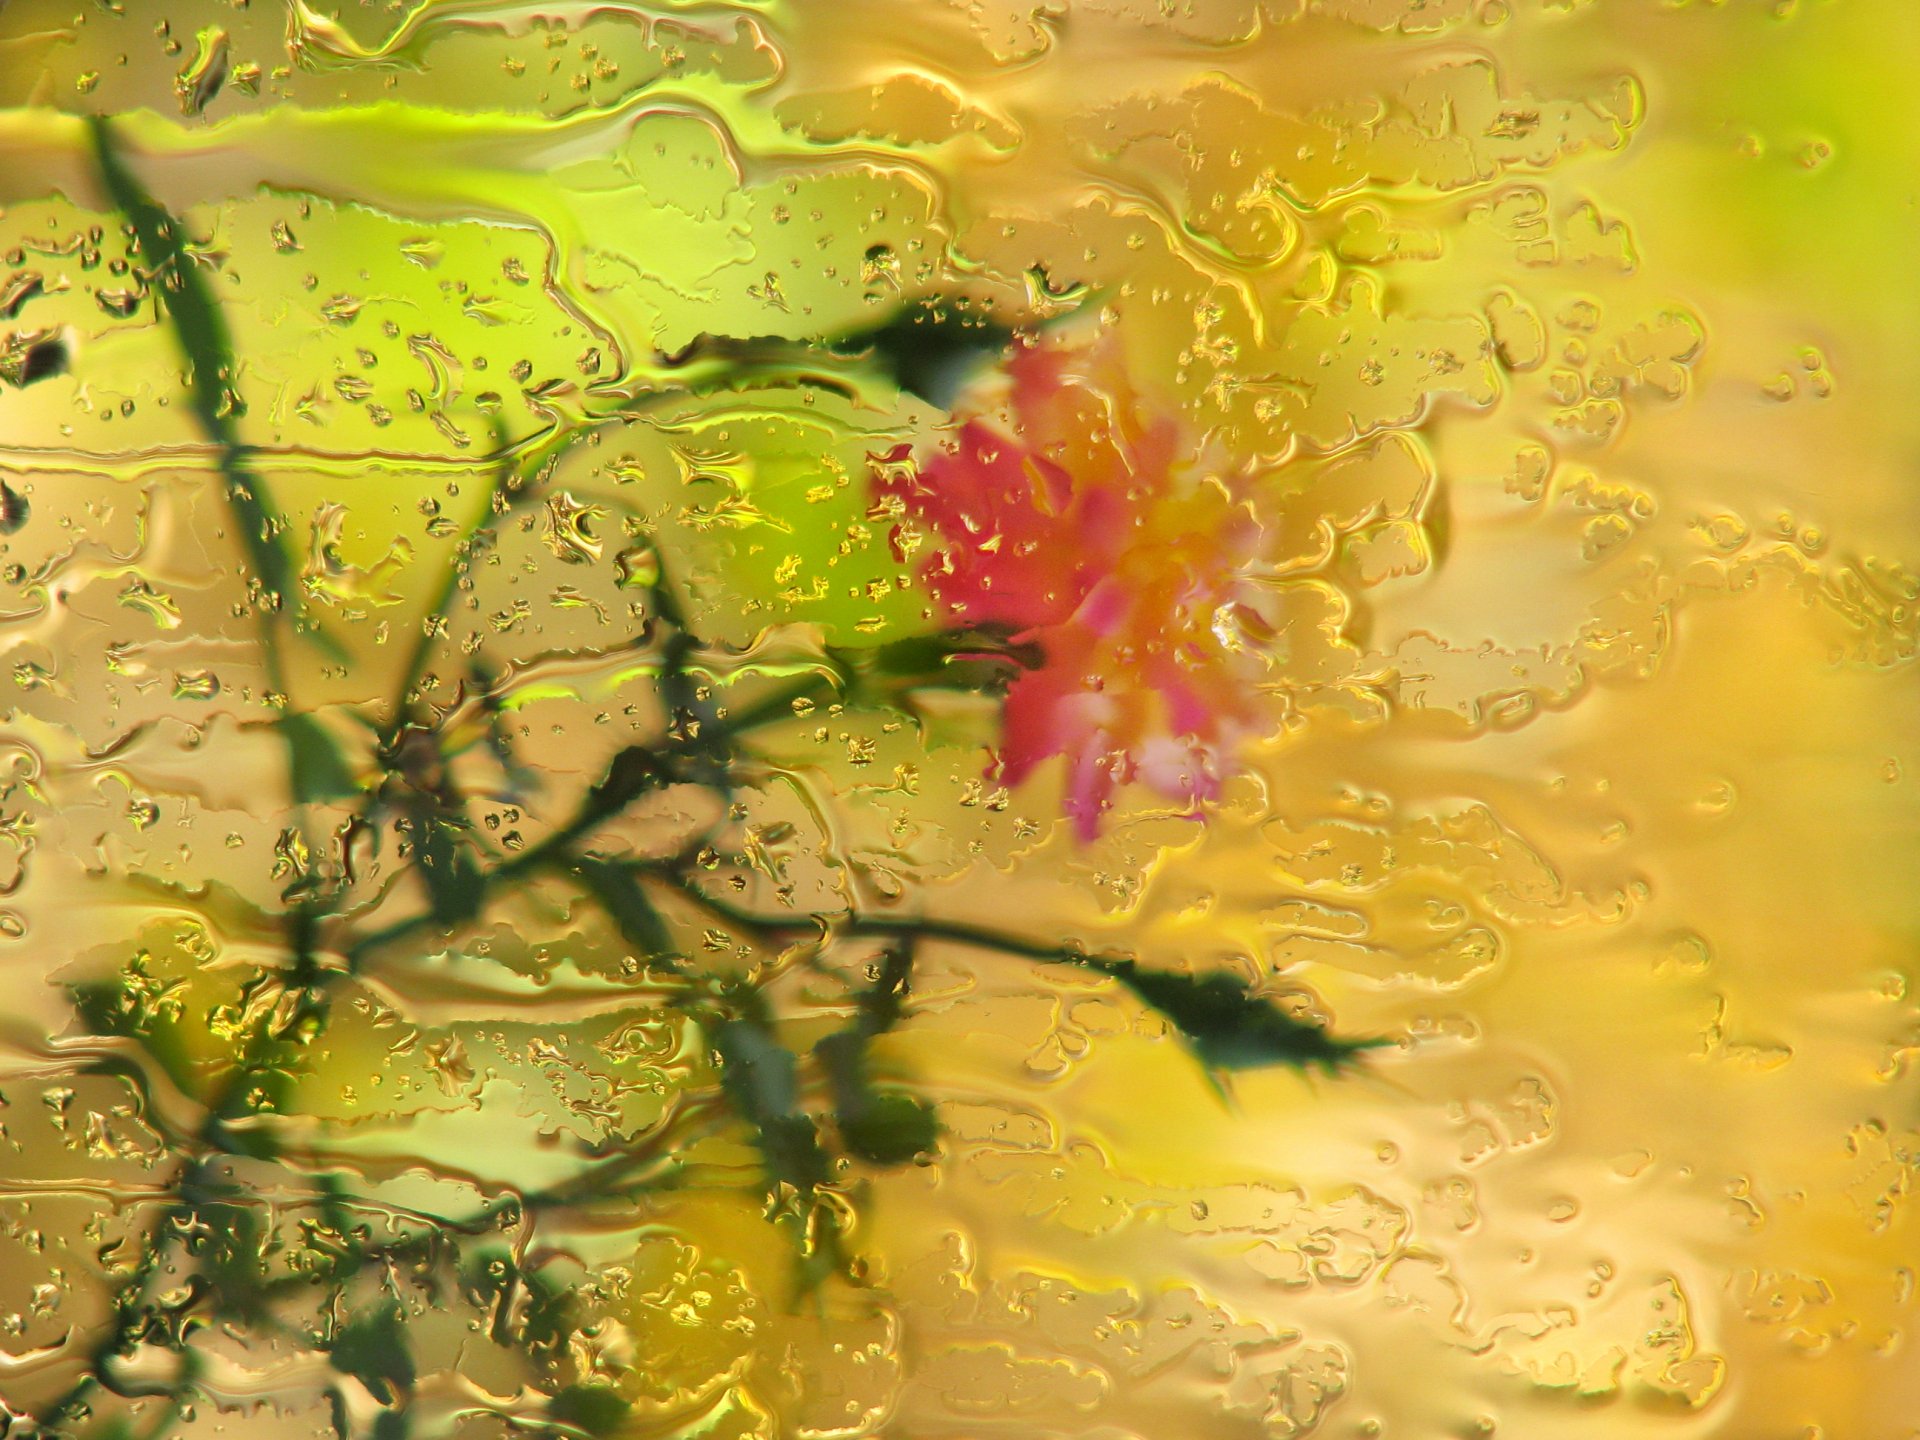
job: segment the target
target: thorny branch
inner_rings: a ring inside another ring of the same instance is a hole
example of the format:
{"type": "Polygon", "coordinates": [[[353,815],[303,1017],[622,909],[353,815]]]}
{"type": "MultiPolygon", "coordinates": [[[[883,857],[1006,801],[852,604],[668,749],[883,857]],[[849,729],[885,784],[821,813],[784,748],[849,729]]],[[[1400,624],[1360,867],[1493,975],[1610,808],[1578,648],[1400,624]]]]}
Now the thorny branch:
{"type": "MultiPolygon", "coordinates": [[[[709,654],[664,566],[654,565],[644,594],[665,734],[624,748],[543,840],[485,865],[462,835],[462,797],[440,772],[446,727],[417,702],[462,575],[493,527],[539,491],[538,479],[575,437],[557,432],[517,447],[497,428],[485,500],[434,595],[384,711],[372,720],[380,778],[357,788],[321,726],[293,705],[278,726],[287,752],[288,788],[303,834],[309,801],[352,798],[352,833],[396,814],[408,832],[424,907],[373,929],[341,910],[343,888],[296,876],[282,912],[284,1002],[263,1007],[192,1135],[170,1141],[178,1164],[142,1232],[106,1326],[80,1358],[77,1379],[28,1421],[33,1434],[66,1435],[98,1391],[163,1400],[142,1440],[159,1440],[197,1391],[193,1328],[223,1318],[273,1325],[271,1299],[312,1277],[259,1282],[244,1251],[260,1237],[255,1202],[219,1173],[228,1160],[273,1161],[277,1146],[271,1125],[330,1024],[334,988],[403,944],[447,943],[498,898],[543,875],[562,880],[598,909],[649,972],[675,981],[671,1005],[706,1038],[718,1084],[680,1093],[651,1132],[592,1151],[569,1180],[496,1198],[468,1218],[417,1215],[421,1234],[376,1241],[354,1217],[366,1208],[331,1179],[290,1169],[297,1203],[316,1210],[338,1267],[333,1284],[433,1252],[447,1234],[480,1237],[554,1209],[621,1202],[690,1182],[689,1141],[733,1121],[752,1133],[761,1161],[769,1217],[792,1230],[803,1285],[848,1272],[831,1191],[833,1148],[868,1165],[898,1165],[932,1153],[940,1132],[925,1100],[871,1083],[869,1045],[905,1018],[916,956],[927,945],[957,946],[1102,974],[1158,1013],[1214,1071],[1277,1063],[1336,1070],[1368,1043],[1337,1039],[1222,973],[1202,978],[1144,970],[1135,960],[972,923],[891,913],[763,914],[718,897],[700,882],[694,858],[713,832],[660,860],[601,854],[595,838],[644,799],[680,785],[708,790],[726,814],[736,799],[747,741],[809,701],[859,699],[872,679],[991,685],[1035,658],[1014,636],[982,630],[926,636],[861,653],[830,649],[807,672],[732,713],[711,701],[698,669],[709,654]],[[703,971],[677,945],[673,906],[696,911],[774,952],[863,941],[878,953],[844,1023],[817,1041],[806,1061],[823,1083],[810,1093],[762,984],[703,971]],[[120,1374],[120,1362],[143,1345],[171,1351],[177,1368],[166,1381],[133,1383],[120,1374]],[[191,1274],[163,1297],[156,1282],[185,1260],[191,1274]],[[823,1092],[825,1118],[807,1103],[823,1092]]],[[[223,316],[187,254],[179,221],[143,192],[119,154],[110,121],[96,116],[90,130],[100,180],[130,226],[186,365],[193,416],[217,450],[222,486],[253,570],[264,661],[274,692],[286,691],[278,642],[283,627],[337,649],[302,609],[273,508],[238,433],[234,354],[223,316]]],[[[336,1368],[384,1398],[385,1414],[403,1418],[413,1371],[376,1315],[325,1338],[336,1368]]],[[[592,1435],[579,1394],[557,1396],[546,1427],[555,1434],[592,1435]]],[[[494,1293],[496,1339],[503,1339],[514,1288],[513,1269],[494,1293]]],[[[489,678],[475,668],[479,703],[498,708],[489,678]]],[[[403,1435],[404,1418],[377,1434],[403,1435]]]]}

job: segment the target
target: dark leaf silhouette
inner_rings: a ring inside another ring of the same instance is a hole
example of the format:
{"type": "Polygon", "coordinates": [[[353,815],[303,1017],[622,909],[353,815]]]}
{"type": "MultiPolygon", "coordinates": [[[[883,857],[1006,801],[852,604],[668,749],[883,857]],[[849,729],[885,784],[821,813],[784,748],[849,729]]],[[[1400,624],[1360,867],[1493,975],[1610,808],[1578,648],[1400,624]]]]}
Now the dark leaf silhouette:
{"type": "Polygon", "coordinates": [[[597,1438],[612,1436],[620,1430],[631,1406],[614,1388],[601,1384],[580,1384],[567,1387],[556,1394],[548,1406],[547,1415],[554,1421],[597,1438]]]}
{"type": "Polygon", "coordinates": [[[408,1344],[399,1302],[388,1301],[359,1316],[339,1330],[329,1353],[332,1367],[363,1382],[382,1404],[393,1405],[397,1391],[410,1391],[415,1379],[415,1369],[408,1344]]]}
{"type": "Polygon", "coordinates": [[[609,916],[621,936],[644,964],[671,961],[674,950],[673,936],[658,911],[630,870],[609,861],[583,857],[568,862],[565,867],[609,916]]]}
{"type": "Polygon", "coordinates": [[[245,467],[234,421],[242,408],[233,387],[237,364],[228,327],[183,239],[180,223],[141,188],[121,158],[110,121],[95,115],[88,120],[99,173],[112,200],[132,224],[142,259],[161,282],[155,287],[188,366],[188,383],[193,412],[207,436],[220,447],[222,473],[242,522],[241,530],[261,582],[269,593],[291,606],[295,601],[290,560],[275,537],[267,510],[253,475],[245,467]]]}
{"type": "Polygon", "coordinates": [[[871,1090],[864,1092],[858,1104],[850,1108],[844,1106],[837,1112],[836,1120],[840,1135],[848,1150],[863,1159],[879,1165],[901,1165],[934,1151],[941,1131],[931,1104],[899,1090],[871,1090]]]}
{"type": "Polygon", "coordinates": [[[13,535],[22,530],[30,520],[32,507],[28,499],[4,480],[0,478],[0,535],[13,535]]]}
{"type": "Polygon", "coordinates": [[[940,689],[989,694],[1002,693],[1022,669],[1036,668],[1044,658],[1036,645],[1016,642],[1004,627],[982,627],[909,637],[870,648],[830,647],[828,652],[843,680],[848,698],[856,703],[895,708],[910,708],[912,691],[940,689]]]}
{"type": "Polygon", "coordinates": [[[582,822],[589,824],[615,816],[646,794],[670,783],[674,776],[650,747],[633,744],[616,753],[604,778],[592,788],[582,809],[582,822]]]}
{"type": "Polygon", "coordinates": [[[746,1019],[724,1022],[713,1032],[713,1044],[720,1059],[722,1086],[737,1113],[755,1127],[769,1183],[809,1194],[828,1177],[828,1164],[813,1118],[797,1111],[796,1057],[773,1037],[762,1021],[746,1019]]]}
{"type": "Polygon", "coordinates": [[[416,867],[428,894],[432,916],[441,926],[466,922],[478,913],[486,893],[486,882],[469,848],[461,840],[457,823],[422,806],[414,807],[416,867]]]}
{"type": "Polygon", "coordinates": [[[895,1026],[903,1016],[911,979],[912,951],[903,943],[885,950],[868,986],[860,994],[854,1023],[816,1043],[814,1051],[834,1097],[836,1127],[847,1152],[877,1165],[899,1165],[933,1152],[941,1129],[930,1105],[899,1090],[874,1088],[868,1075],[869,1040],[895,1026]]]}
{"type": "Polygon", "coordinates": [[[359,788],[336,743],[316,719],[306,713],[290,713],[280,720],[279,727],[290,754],[294,794],[297,802],[310,803],[349,797],[358,793],[359,788]]]}
{"type": "Polygon", "coordinates": [[[865,353],[898,387],[946,410],[969,378],[1004,352],[1014,332],[982,319],[971,318],[948,307],[911,306],[898,311],[883,327],[841,338],[833,347],[843,353],[865,353]]]}
{"type": "Polygon", "coordinates": [[[19,389],[67,371],[71,359],[67,345],[58,335],[28,333],[10,336],[4,346],[0,346],[0,378],[19,389]]]}
{"type": "Polygon", "coordinates": [[[1336,1071],[1363,1050],[1380,1042],[1339,1039],[1318,1025],[1288,1015],[1267,998],[1254,994],[1240,978],[1221,971],[1201,976],[1143,969],[1131,961],[1109,961],[1098,966],[1165,1018],[1181,1033],[1203,1064],[1214,1070],[1231,1071],[1278,1065],[1336,1071]]]}

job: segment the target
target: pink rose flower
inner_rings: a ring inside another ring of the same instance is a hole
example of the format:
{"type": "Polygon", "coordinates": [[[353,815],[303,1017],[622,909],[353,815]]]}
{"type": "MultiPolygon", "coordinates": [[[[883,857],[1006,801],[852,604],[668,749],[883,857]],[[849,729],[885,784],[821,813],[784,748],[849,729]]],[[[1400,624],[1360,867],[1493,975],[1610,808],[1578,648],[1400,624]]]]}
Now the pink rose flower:
{"type": "Polygon", "coordinates": [[[1118,784],[1136,781],[1190,806],[1217,794],[1229,745],[1254,722],[1253,685],[1264,665],[1235,638],[1261,529],[1235,484],[1172,416],[1152,412],[1130,383],[1116,343],[1109,338],[1084,346],[1055,341],[1017,348],[994,385],[960,403],[954,440],[919,466],[885,466],[882,485],[902,500],[909,518],[894,534],[900,554],[914,549],[914,523],[930,528],[936,547],[923,576],[954,624],[1005,626],[1017,641],[1038,646],[1044,662],[1018,676],[1006,698],[996,774],[1012,785],[1055,756],[1067,762],[1065,809],[1083,840],[1095,836],[1118,784]]]}

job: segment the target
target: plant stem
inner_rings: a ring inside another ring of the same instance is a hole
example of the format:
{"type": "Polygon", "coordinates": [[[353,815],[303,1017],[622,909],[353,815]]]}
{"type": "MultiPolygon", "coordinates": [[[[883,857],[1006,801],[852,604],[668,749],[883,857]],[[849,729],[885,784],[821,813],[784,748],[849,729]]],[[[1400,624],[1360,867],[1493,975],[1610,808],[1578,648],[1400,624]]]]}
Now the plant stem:
{"type": "MultiPolygon", "coordinates": [[[[1106,972],[1132,961],[1126,956],[1097,956],[1071,945],[1048,945],[1009,932],[963,922],[914,917],[878,916],[851,913],[828,922],[835,934],[848,937],[885,938],[907,941],[941,941],[1042,962],[1072,965],[1106,972]]],[[[821,921],[814,916],[788,917],[757,914],[711,895],[681,873],[646,862],[633,862],[636,869],[668,884],[701,909],[733,925],[769,936],[816,931],[821,921]]]]}

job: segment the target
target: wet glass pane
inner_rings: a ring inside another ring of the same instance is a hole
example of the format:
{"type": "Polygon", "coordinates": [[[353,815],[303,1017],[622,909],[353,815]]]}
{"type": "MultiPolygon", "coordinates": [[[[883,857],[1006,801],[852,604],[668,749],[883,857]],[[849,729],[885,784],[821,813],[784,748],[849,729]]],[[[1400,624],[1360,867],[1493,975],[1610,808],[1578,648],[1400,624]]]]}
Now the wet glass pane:
{"type": "Polygon", "coordinates": [[[0,12],[0,1422],[6,1440],[336,1436],[377,1440],[1297,1440],[1910,1440],[1920,1423],[1916,725],[1920,595],[1913,101],[1920,11],[1894,0],[16,0],[0,12]]]}

